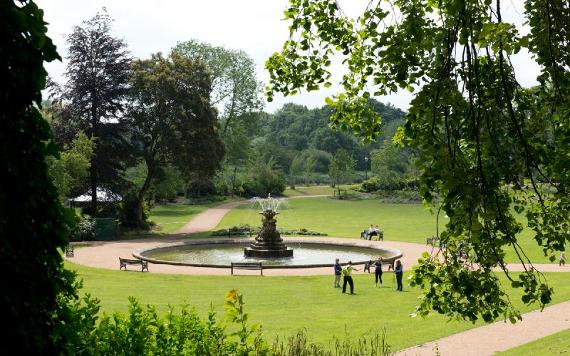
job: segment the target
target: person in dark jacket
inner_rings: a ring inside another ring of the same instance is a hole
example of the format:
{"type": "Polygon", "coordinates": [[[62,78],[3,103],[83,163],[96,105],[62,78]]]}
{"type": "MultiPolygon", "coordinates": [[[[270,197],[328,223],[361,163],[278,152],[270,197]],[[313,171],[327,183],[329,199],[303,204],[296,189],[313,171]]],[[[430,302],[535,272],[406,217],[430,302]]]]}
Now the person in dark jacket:
{"type": "Polygon", "coordinates": [[[342,267],[339,262],[339,261],[338,257],[335,261],[334,268],[334,273],[335,277],[334,282],[334,288],[340,288],[340,282],[342,271],[342,267]]]}
{"type": "Polygon", "coordinates": [[[395,268],[394,270],[397,283],[397,291],[402,291],[402,284],[403,272],[403,268],[402,264],[400,260],[397,260],[396,263],[395,268]]]}
{"type": "Polygon", "coordinates": [[[378,283],[379,281],[381,286],[382,284],[382,257],[380,257],[374,262],[375,272],[375,283],[376,287],[378,287],[378,283]]]}

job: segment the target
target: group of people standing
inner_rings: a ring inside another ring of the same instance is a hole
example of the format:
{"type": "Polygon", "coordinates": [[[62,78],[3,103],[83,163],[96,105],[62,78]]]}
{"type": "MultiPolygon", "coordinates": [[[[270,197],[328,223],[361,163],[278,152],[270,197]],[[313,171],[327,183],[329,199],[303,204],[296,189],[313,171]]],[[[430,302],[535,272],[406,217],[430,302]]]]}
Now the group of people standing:
{"type": "MultiPolygon", "coordinates": [[[[344,268],[340,263],[338,257],[335,261],[334,270],[335,277],[334,282],[334,288],[340,288],[340,280],[342,275],[343,280],[342,293],[346,293],[347,283],[350,288],[350,294],[354,294],[354,282],[352,278],[352,271],[360,271],[353,266],[351,260],[344,268]]],[[[382,257],[380,257],[371,264],[374,266],[375,284],[378,288],[378,284],[382,285],[382,273],[383,275],[382,266],[382,257]]],[[[400,260],[397,260],[394,267],[394,271],[397,284],[397,291],[402,291],[403,266],[400,260]]]]}

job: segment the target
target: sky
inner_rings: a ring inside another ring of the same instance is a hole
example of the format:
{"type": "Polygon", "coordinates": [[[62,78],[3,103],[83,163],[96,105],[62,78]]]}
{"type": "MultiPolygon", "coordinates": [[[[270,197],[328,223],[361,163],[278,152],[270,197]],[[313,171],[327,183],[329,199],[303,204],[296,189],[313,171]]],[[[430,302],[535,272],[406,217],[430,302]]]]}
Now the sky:
{"type": "MultiPolygon", "coordinates": [[[[140,58],[148,58],[153,53],[160,52],[167,53],[179,42],[193,39],[232,49],[242,49],[255,60],[258,80],[267,83],[270,77],[264,67],[265,61],[271,54],[280,50],[283,43],[288,37],[288,23],[282,20],[284,11],[288,4],[288,0],[102,0],[35,0],[44,11],[44,18],[48,24],[48,34],[56,45],[64,61],[48,63],[46,67],[50,76],[60,83],[64,82],[65,60],[67,52],[65,36],[72,32],[73,27],[92,17],[104,7],[115,21],[113,25],[113,34],[125,40],[133,56],[140,58]]],[[[265,111],[272,112],[278,109],[285,103],[292,102],[312,108],[324,106],[324,98],[340,92],[340,86],[335,84],[331,88],[309,93],[304,92],[295,96],[289,97],[276,96],[273,102],[265,104],[265,111]]],[[[519,81],[525,86],[535,85],[539,68],[526,52],[512,58],[519,81]]],[[[384,97],[377,97],[378,100],[406,110],[413,95],[405,91],[384,97]]],[[[347,15],[355,16],[365,8],[369,0],[341,0],[340,4],[347,15]]],[[[516,23],[522,24],[522,0],[513,0],[502,10],[516,23]]]]}

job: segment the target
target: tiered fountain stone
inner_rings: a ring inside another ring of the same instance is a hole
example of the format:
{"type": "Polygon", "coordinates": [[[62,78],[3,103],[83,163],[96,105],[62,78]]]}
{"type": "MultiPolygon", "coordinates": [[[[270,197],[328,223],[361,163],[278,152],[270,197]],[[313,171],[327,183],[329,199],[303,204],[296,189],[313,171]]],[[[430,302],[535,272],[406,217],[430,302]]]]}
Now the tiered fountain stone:
{"type": "Polygon", "coordinates": [[[262,215],[262,227],[255,239],[255,242],[248,247],[244,248],[244,253],[245,257],[264,258],[274,258],[293,257],[293,250],[288,248],[284,243],[276,226],[276,221],[275,217],[279,214],[276,210],[278,203],[273,199],[269,195],[267,199],[260,200],[260,204],[263,210],[260,214],[262,215]]]}

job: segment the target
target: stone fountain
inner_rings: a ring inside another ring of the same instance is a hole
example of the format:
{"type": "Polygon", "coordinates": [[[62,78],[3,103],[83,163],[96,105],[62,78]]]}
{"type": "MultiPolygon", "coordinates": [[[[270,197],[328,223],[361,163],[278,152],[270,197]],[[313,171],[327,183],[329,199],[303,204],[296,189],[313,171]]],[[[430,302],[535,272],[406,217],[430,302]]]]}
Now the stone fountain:
{"type": "Polygon", "coordinates": [[[260,204],[262,210],[260,213],[262,216],[262,227],[255,239],[255,242],[248,247],[244,248],[244,253],[245,257],[267,258],[274,258],[293,257],[293,250],[288,248],[284,243],[276,226],[276,215],[278,215],[277,209],[281,201],[277,199],[273,199],[269,193],[268,198],[263,199],[259,198],[254,199],[260,204]]]}

